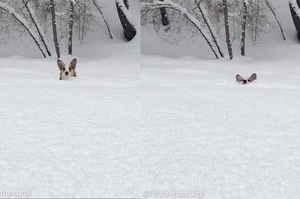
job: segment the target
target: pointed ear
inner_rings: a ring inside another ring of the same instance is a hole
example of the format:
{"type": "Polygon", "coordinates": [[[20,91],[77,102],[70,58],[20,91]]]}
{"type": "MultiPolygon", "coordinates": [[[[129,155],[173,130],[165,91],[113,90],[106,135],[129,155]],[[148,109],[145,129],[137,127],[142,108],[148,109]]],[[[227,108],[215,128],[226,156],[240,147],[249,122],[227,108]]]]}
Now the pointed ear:
{"type": "Polygon", "coordinates": [[[75,58],[70,62],[70,66],[74,69],[76,68],[77,63],[77,59],[75,58]]]}
{"type": "Polygon", "coordinates": [[[62,69],[65,64],[59,59],[58,58],[57,63],[59,70],[63,70],[62,69]]]}
{"type": "Polygon", "coordinates": [[[243,81],[243,77],[241,77],[238,73],[236,76],[236,81],[241,82],[239,81],[243,81]]]}

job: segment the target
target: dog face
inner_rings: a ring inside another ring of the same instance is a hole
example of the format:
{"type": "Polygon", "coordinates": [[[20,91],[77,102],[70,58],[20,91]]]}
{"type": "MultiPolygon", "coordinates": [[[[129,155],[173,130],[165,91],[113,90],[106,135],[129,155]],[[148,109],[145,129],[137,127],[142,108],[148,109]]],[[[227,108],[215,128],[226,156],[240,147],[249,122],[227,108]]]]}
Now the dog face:
{"type": "Polygon", "coordinates": [[[76,70],[77,61],[75,57],[69,64],[66,64],[59,59],[57,61],[58,67],[60,71],[60,78],[58,79],[62,80],[64,76],[65,77],[76,77],[76,73],[75,68],[76,70]]]}

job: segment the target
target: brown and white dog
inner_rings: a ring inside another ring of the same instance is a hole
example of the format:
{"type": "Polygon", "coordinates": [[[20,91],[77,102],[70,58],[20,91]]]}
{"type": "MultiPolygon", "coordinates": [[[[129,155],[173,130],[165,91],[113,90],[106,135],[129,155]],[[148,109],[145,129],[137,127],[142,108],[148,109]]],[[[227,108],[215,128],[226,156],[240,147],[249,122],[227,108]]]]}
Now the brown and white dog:
{"type": "Polygon", "coordinates": [[[75,68],[76,70],[77,61],[75,57],[69,64],[66,64],[59,59],[57,61],[58,67],[60,71],[60,76],[59,80],[62,80],[64,76],[65,77],[76,77],[76,73],[75,68]]]}

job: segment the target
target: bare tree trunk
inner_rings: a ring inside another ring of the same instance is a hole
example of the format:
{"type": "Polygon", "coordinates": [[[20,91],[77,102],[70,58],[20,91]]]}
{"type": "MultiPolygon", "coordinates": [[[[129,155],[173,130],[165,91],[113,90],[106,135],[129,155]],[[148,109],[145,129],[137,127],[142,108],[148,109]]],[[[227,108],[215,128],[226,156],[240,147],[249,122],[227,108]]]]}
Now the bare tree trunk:
{"type": "Polygon", "coordinates": [[[229,54],[230,59],[233,59],[232,46],[231,47],[230,36],[229,24],[228,17],[228,11],[227,0],[223,0],[224,15],[225,23],[225,27],[226,41],[229,54]]]}
{"type": "Polygon", "coordinates": [[[128,12],[129,6],[127,0],[115,0],[118,13],[120,20],[121,23],[124,31],[124,35],[125,37],[128,41],[132,40],[135,36],[136,34],[136,30],[134,26],[126,14],[128,12]]]}
{"type": "Polygon", "coordinates": [[[68,54],[71,55],[73,54],[72,49],[73,33],[73,29],[74,13],[74,2],[71,0],[70,3],[70,12],[69,27],[68,42],[68,54]]]}
{"type": "Polygon", "coordinates": [[[30,35],[38,47],[45,59],[46,57],[46,56],[38,41],[38,37],[29,26],[25,19],[21,16],[15,12],[14,8],[12,8],[9,6],[1,2],[0,3],[0,8],[6,11],[12,15],[27,31],[30,35]]]}
{"type": "Polygon", "coordinates": [[[279,20],[272,6],[269,1],[270,0],[265,0],[266,3],[269,8],[274,16],[278,24],[282,34],[284,40],[286,40],[285,34],[284,33],[283,28],[280,22],[279,21],[279,20]]]}
{"type": "Polygon", "coordinates": [[[57,56],[57,58],[60,58],[60,50],[58,42],[57,31],[56,24],[55,11],[55,7],[54,0],[50,0],[50,6],[52,17],[52,21],[53,35],[54,43],[57,56]]]}
{"type": "Polygon", "coordinates": [[[256,8],[256,13],[255,28],[255,36],[254,41],[256,42],[258,34],[258,23],[260,8],[259,3],[260,5],[260,0],[258,0],[256,8]]]}
{"type": "MultiPolygon", "coordinates": [[[[162,23],[163,26],[168,26],[169,24],[168,16],[167,15],[166,8],[160,8],[162,23]]],[[[163,1],[165,0],[161,0],[159,1],[163,1]]]]}
{"type": "Polygon", "coordinates": [[[241,40],[241,55],[244,56],[245,56],[245,42],[246,32],[246,28],[247,12],[247,4],[246,0],[244,0],[243,4],[242,17],[242,25],[241,40]]]}
{"type": "Polygon", "coordinates": [[[224,57],[224,55],[220,47],[220,45],[218,41],[217,40],[217,35],[215,31],[207,17],[204,13],[204,11],[201,5],[199,5],[203,2],[197,2],[197,0],[195,0],[195,4],[197,4],[197,6],[201,14],[204,21],[208,28],[210,33],[217,48],[221,57],[224,57]]]}
{"type": "Polygon", "coordinates": [[[111,39],[113,39],[113,35],[110,29],[109,25],[104,16],[102,12],[100,7],[95,0],[93,0],[93,2],[95,6],[101,15],[105,23],[111,39]]]}
{"type": "Polygon", "coordinates": [[[32,21],[35,26],[38,33],[45,48],[49,56],[51,56],[51,53],[48,46],[46,41],[44,40],[46,40],[45,35],[37,20],[37,19],[34,15],[34,13],[32,13],[32,9],[29,4],[28,6],[29,1],[27,1],[23,0],[23,4],[24,4],[27,11],[32,21]]]}
{"type": "Polygon", "coordinates": [[[82,24],[81,31],[82,29],[81,34],[82,32],[81,37],[80,39],[82,43],[83,42],[85,33],[85,27],[86,13],[87,7],[86,6],[86,2],[88,1],[84,0],[84,4],[83,9],[84,7],[83,11],[82,24]]]}

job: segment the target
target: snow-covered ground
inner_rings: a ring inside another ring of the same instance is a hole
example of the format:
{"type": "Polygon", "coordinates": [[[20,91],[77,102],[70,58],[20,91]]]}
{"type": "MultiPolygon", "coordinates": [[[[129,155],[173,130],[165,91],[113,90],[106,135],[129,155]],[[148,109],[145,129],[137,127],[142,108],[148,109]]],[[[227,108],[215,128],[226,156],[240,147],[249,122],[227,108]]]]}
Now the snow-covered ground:
{"type": "MultiPolygon", "coordinates": [[[[1,172],[0,191],[30,191],[33,197],[129,197],[135,195],[135,183],[139,182],[139,165],[138,152],[141,145],[138,141],[140,136],[139,127],[139,83],[140,75],[139,44],[138,40],[129,45],[124,42],[111,45],[102,43],[103,50],[98,49],[99,55],[94,57],[77,57],[78,61],[77,72],[78,77],[67,80],[58,80],[59,74],[56,59],[31,59],[15,56],[7,58],[0,58],[0,111],[0,128],[1,136],[0,147],[1,155],[0,168],[1,172]]],[[[61,59],[66,62],[71,61],[72,57],[65,56],[61,59]]],[[[2,193],[0,197],[6,197],[2,193]]]]}
{"type": "MultiPolygon", "coordinates": [[[[146,174],[150,189],[158,192],[169,191],[186,191],[205,192],[205,198],[223,199],[258,198],[300,198],[299,182],[300,174],[300,135],[300,114],[300,67],[298,57],[294,55],[271,60],[256,60],[248,58],[237,58],[232,61],[201,60],[187,57],[178,59],[146,55],[142,59],[142,99],[143,115],[142,125],[145,130],[145,150],[149,170],[146,174]],[[246,85],[240,85],[235,82],[235,75],[238,73],[245,76],[251,75],[255,71],[259,77],[256,82],[246,85]]],[[[295,46],[291,49],[299,52],[300,46],[295,46]]]]}
{"type": "Polygon", "coordinates": [[[278,28],[263,36],[264,42],[255,46],[247,45],[246,49],[247,57],[242,57],[236,54],[233,60],[223,59],[219,60],[209,59],[208,53],[200,55],[204,50],[194,51],[197,47],[189,50],[188,46],[177,46],[171,45],[142,28],[142,63],[141,85],[142,107],[142,128],[144,132],[144,149],[148,170],[146,174],[147,189],[152,191],[152,196],[176,192],[182,193],[187,192],[204,193],[204,198],[217,199],[247,199],[300,198],[300,192],[299,182],[300,176],[300,135],[300,71],[299,56],[300,48],[288,6],[288,2],[275,0],[274,4],[283,23],[288,40],[283,41],[278,28]],[[259,78],[251,84],[242,85],[235,83],[235,74],[247,77],[256,72],[259,78]],[[185,55],[208,58],[193,58],[185,55]]]}
{"type": "MultiPolygon", "coordinates": [[[[72,197],[128,197],[137,196],[140,192],[136,187],[140,182],[141,163],[139,153],[142,145],[139,141],[140,133],[140,37],[139,32],[134,40],[129,43],[122,40],[121,24],[117,16],[114,2],[102,8],[111,10],[109,21],[115,36],[114,40],[109,39],[105,27],[99,32],[95,32],[93,40],[81,45],[74,43],[74,55],[78,59],[77,72],[77,77],[59,81],[59,72],[55,57],[44,59],[34,57],[40,56],[34,45],[20,45],[21,50],[17,50],[13,42],[1,47],[0,54],[0,133],[1,137],[0,146],[1,155],[0,162],[0,198],[6,198],[10,196],[21,197],[31,196],[35,198],[72,197]]],[[[139,21],[139,4],[130,4],[135,7],[135,21],[139,21]]],[[[60,58],[66,63],[70,62],[74,57],[64,55],[60,58]]],[[[29,37],[28,43],[32,42],[29,37]]]]}
{"type": "MultiPolygon", "coordinates": [[[[149,44],[161,54],[173,48],[174,58],[157,55],[144,54],[140,59],[140,31],[133,42],[127,43],[119,40],[120,35],[113,41],[102,39],[74,48],[75,56],[78,60],[77,73],[79,77],[58,81],[59,73],[55,58],[42,59],[29,57],[8,56],[12,51],[0,57],[0,151],[0,197],[8,197],[7,192],[29,192],[31,197],[37,198],[41,197],[148,198],[179,198],[166,196],[175,192],[177,196],[186,193],[195,193],[200,198],[223,199],[272,199],[277,198],[296,199],[300,197],[300,133],[300,83],[299,46],[289,12],[285,10],[288,6],[282,2],[280,16],[286,28],[288,42],[281,41],[279,32],[274,31],[263,45],[247,46],[247,57],[235,56],[233,60],[223,59],[218,60],[187,57],[177,57],[181,50],[166,45],[143,31],[142,45],[149,44]],[[253,84],[240,85],[235,82],[235,75],[250,76],[254,71],[259,77],[253,84]]],[[[65,62],[71,61],[73,57],[64,55],[61,59],[65,62]]],[[[119,24],[114,30],[118,30],[119,24]]]]}

